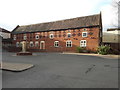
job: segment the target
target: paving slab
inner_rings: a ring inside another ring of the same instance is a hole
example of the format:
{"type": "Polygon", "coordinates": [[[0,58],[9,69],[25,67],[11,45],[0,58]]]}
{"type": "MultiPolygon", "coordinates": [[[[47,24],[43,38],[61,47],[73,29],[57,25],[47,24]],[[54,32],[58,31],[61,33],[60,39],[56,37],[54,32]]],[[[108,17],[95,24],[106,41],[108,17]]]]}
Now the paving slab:
{"type": "Polygon", "coordinates": [[[15,63],[5,62],[1,62],[1,67],[0,68],[3,70],[15,71],[18,72],[26,70],[31,68],[35,65],[32,64],[28,64],[20,63],[15,63]]]}

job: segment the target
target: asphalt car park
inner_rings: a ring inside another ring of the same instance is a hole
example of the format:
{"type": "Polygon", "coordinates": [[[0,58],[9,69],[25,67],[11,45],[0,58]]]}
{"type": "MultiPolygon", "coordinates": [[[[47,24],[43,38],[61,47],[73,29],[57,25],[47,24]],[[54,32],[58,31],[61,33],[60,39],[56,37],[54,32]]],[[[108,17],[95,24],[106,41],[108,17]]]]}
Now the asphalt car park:
{"type": "Polygon", "coordinates": [[[15,53],[3,52],[2,58],[3,62],[19,63],[32,64],[34,65],[34,67],[24,71],[20,72],[2,71],[2,84],[3,88],[118,88],[118,59],[111,59],[103,58],[95,56],[80,55],[76,55],[59,53],[34,53],[33,56],[16,56],[15,53]]]}

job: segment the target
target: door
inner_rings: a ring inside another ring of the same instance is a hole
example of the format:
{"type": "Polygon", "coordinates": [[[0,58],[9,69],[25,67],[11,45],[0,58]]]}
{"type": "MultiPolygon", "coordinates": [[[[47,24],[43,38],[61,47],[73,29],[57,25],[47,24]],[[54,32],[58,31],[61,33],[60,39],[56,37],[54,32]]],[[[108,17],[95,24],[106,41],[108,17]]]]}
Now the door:
{"type": "Polygon", "coordinates": [[[41,41],[40,44],[40,49],[44,50],[45,48],[45,41],[41,41]]]}

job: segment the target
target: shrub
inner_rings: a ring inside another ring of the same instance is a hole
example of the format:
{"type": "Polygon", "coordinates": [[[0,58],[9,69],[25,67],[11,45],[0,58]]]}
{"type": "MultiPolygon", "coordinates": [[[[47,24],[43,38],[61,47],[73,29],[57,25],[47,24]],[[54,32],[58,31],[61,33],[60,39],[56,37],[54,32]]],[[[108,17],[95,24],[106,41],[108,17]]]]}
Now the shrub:
{"type": "Polygon", "coordinates": [[[82,53],[84,49],[80,47],[77,47],[77,51],[78,53],[82,53]]]}
{"type": "Polygon", "coordinates": [[[97,51],[98,51],[99,54],[106,55],[109,53],[110,47],[111,46],[104,45],[106,46],[102,45],[100,46],[99,46],[97,51]]]}

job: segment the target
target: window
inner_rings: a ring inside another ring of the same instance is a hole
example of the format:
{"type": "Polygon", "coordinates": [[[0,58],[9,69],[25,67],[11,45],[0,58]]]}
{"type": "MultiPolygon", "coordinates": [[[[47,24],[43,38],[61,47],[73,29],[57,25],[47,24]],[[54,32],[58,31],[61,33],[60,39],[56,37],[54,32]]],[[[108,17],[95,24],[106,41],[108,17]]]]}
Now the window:
{"type": "Polygon", "coordinates": [[[22,39],[26,40],[27,38],[26,34],[24,34],[24,38],[22,39]]]}
{"type": "Polygon", "coordinates": [[[59,47],[59,41],[55,41],[54,43],[54,47],[59,47]]]}
{"type": "Polygon", "coordinates": [[[19,42],[16,42],[16,47],[19,47],[19,42]]]}
{"type": "Polygon", "coordinates": [[[66,41],[66,47],[72,47],[72,41],[66,41]]]}
{"type": "Polygon", "coordinates": [[[80,43],[80,47],[86,47],[86,42],[87,44],[86,40],[81,40],[80,43]]]}
{"type": "Polygon", "coordinates": [[[67,35],[69,39],[71,37],[71,33],[69,33],[67,35]]]}
{"type": "Polygon", "coordinates": [[[53,39],[54,37],[53,33],[52,35],[51,33],[49,36],[50,39],[53,39]]]}
{"type": "Polygon", "coordinates": [[[34,46],[33,41],[30,41],[30,47],[33,47],[34,46]]]}
{"type": "Polygon", "coordinates": [[[87,31],[87,29],[83,29],[83,31],[87,31]]]}
{"type": "Polygon", "coordinates": [[[39,42],[37,40],[35,43],[35,47],[39,47],[39,42]]]}
{"type": "Polygon", "coordinates": [[[35,39],[39,39],[39,35],[34,36],[37,38],[35,39]]]}
{"type": "Polygon", "coordinates": [[[82,32],[82,37],[87,37],[87,32],[82,32]]]}
{"type": "Polygon", "coordinates": [[[16,40],[16,35],[14,35],[13,39],[16,40]]]}

